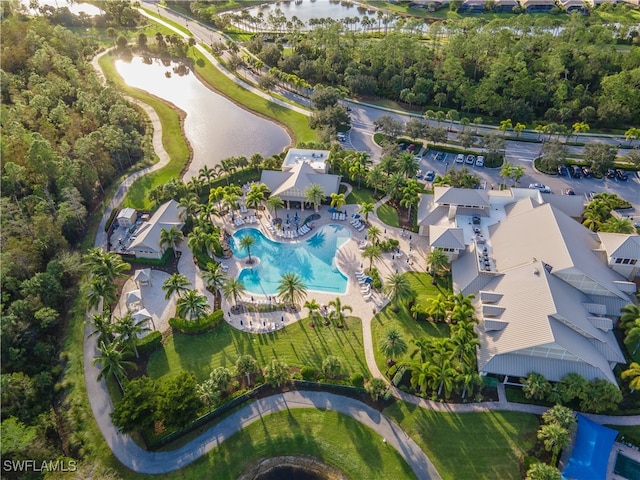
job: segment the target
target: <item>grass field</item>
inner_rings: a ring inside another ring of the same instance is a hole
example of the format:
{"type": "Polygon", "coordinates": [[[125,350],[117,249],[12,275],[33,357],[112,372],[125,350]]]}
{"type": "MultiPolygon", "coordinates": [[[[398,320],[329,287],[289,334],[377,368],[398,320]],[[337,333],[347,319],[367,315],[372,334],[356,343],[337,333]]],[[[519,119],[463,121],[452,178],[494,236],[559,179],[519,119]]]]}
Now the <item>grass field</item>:
{"type": "Polygon", "coordinates": [[[363,187],[360,189],[356,189],[355,185],[351,192],[347,198],[347,204],[352,204],[373,203],[375,204],[377,200],[373,196],[374,191],[370,189],[363,187]]]}
{"type": "Polygon", "coordinates": [[[334,355],[340,358],[346,376],[358,371],[366,377],[370,376],[366,363],[363,346],[361,320],[355,317],[349,317],[346,322],[347,328],[339,329],[334,326],[310,328],[308,319],[303,319],[294,324],[270,334],[253,334],[241,332],[225,323],[210,332],[195,336],[175,334],[168,338],[162,348],[151,355],[146,372],[151,378],[162,379],[179,374],[183,370],[193,372],[199,381],[206,379],[213,368],[220,366],[232,368],[237,357],[242,354],[249,354],[255,357],[261,367],[266,366],[272,358],[277,358],[292,367],[301,367],[308,365],[320,370],[324,359],[329,355],[334,355]]]}
{"type": "MultiPolygon", "coordinates": [[[[285,455],[302,455],[313,456],[345,473],[350,479],[385,479],[404,480],[417,479],[408,465],[393,448],[385,444],[375,432],[349,417],[330,411],[306,409],[293,409],[266,416],[235,435],[185,469],[162,475],[164,479],[211,478],[218,480],[233,480],[261,459],[285,455]]],[[[155,476],[128,475],[129,478],[158,478],[155,476]]]]}
{"type": "MultiPolygon", "coordinates": [[[[406,341],[409,348],[404,357],[396,360],[408,360],[412,354],[417,348],[411,340],[421,338],[422,336],[449,337],[449,328],[448,324],[422,321],[418,322],[414,320],[406,305],[401,304],[400,309],[397,313],[393,311],[390,304],[374,317],[371,324],[373,346],[377,365],[382,373],[387,371],[386,360],[379,347],[380,341],[386,331],[391,328],[397,329],[406,341]]],[[[441,292],[448,292],[442,285],[435,286],[431,285],[431,276],[425,273],[412,272],[406,275],[416,295],[416,303],[424,304],[428,298],[435,296],[441,292]]]]}
{"type": "Polygon", "coordinates": [[[402,402],[397,402],[382,412],[401,426],[418,444],[431,460],[444,480],[471,479],[498,479],[505,480],[522,478],[519,468],[519,460],[536,441],[536,433],[539,423],[535,415],[512,412],[496,412],[449,414],[427,410],[402,402]]]}
{"type": "Polygon", "coordinates": [[[379,207],[376,213],[379,219],[385,224],[391,227],[398,227],[400,226],[398,213],[396,209],[390,205],[385,203],[379,207]]]}

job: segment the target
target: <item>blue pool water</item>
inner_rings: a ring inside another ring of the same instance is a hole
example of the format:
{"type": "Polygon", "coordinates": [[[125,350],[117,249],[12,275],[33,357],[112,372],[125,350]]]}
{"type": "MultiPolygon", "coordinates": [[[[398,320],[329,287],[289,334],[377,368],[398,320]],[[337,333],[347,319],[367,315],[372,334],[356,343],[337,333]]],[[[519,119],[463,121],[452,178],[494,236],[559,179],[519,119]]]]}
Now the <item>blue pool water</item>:
{"type": "Polygon", "coordinates": [[[330,224],[315,229],[304,237],[285,243],[275,242],[265,237],[260,230],[253,228],[245,228],[234,233],[230,243],[235,256],[241,259],[248,258],[246,249],[240,249],[239,242],[244,236],[251,235],[257,240],[251,248],[251,257],[259,257],[260,263],[252,268],[244,268],[239,276],[247,291],[254,294],[269,295],[276,294],[279,281],[284,273],[293,272],[300,276],[309,290],[340,294],[345,293],[348,280],[335,265],[335,256],[338,250],[351,236],[346,226],[330,224]]]}

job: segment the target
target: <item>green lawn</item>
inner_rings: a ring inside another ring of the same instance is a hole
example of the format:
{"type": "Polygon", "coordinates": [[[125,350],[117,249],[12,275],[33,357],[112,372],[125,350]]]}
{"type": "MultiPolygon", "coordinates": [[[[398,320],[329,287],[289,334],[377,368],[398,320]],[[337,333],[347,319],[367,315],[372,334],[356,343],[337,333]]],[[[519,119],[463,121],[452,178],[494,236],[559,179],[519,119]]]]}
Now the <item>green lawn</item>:
{"type": "Polygon", "coordinates": [[[398,213],[396,209],[390,205],[385,203],[379,207],[376,213],[379,219],[385,224],[391,227],[400,227],[398,213]]]}
{"type": "Polygon", "coordinates": [[[627,426],[607,425],[608,427],[613,429],[619,432],[624,435],[624,440],[633,444],[640,447],[640,426],[627,426]]]}
{"type": "Polygon", "coordinates": [[[418,444],[431,460],[444,480],[471,479],[521,479],[519,460],[536,441],[536,433],[539,423],[535,415],[512,412],[491,412],[454,414],[440,413],[424,409],[402,402],[397,402],[383,412],[397,422],[418,444]]]}
{"type": "MultiPolygon", "coordinates": [[[[214,478],[218,480],[236,479],[245,471],[261,459],[286,455],[298,455],[313,456],[345,473],[350,479],[384,479],[405,480],[416,479],[412,470],[393,448],[385,444],[375,432],[349,417],[330,411],[307,409],[294,409],[265,416],[245,429],[234,435],[216,448],[185,468],[161,476],[166,479],[203,478],[214,478]]],[[[120,474],[129,478],[157,478],[157,476],[128,474],[120,469],[120,474]]]]}
{"type": "Polygon", "coordinates": [[[368,378],[369,374],[364,355],[361,322],[359,318],[349,317],[346,322],[347,328],[339,330],[336,326],[310,328],[308,319],[303,319],[283,329],[270,334],[253,334],[241,332],[225,323],[212,331],[201,335],[188,335],[174,334],[168,338],[162,348],[151,355],[146,372],[152,379],[165,378],[179,374],[183,370],[193,372],[199,381],[206,379],[213,368],[220,366],[232,368],[237,357],[242,354],[249,354],[255,357],[261,367],[266,366],[272,358],[278,358],[292,367],[312,366],[320,371],[323,360],[329,355],[335,355],[342,361],[343,369],[346,376],[358,371],[368,378]]]}
{"type": "Polygon", "coordinates": [[[374,191],[365,187],[360,188],[362,189],[357,189],[357,185],[356,184],[347,198],[347,204],[375,203],[377,200],[373,196],[374,191]]]}
{"type": "MultiPolygon", "coordinates": [[[[387,371],[386,359],[379,348],[380,341],[386,331],[392,327],[397,329],[403,336],[409,347],[405,357],[397,360],[408,360],[411,354],[417,349],[411,340],[424,336],[449,337],[449,328],[448,324],[414,320],[406,305],[401,304],[400,309],[397,313],[393,311],[390,304],[374,317],[371,325],[374,350],[377,365],[382,373],[387,371]]],[[[412,272],[406,274],[416,296],[416,302],[424,304],[429,297],[436,296],[439,292],[450,293],[440,285],[436,286],[431,285],[431,276],[425,273],[412,272]]]]}

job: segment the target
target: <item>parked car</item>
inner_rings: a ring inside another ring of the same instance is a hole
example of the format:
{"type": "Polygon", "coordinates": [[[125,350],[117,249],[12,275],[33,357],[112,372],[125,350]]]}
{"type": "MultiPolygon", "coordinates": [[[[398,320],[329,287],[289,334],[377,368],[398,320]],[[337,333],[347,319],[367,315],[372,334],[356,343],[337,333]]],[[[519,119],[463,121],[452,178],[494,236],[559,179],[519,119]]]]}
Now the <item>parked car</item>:
{"type": "Polygon", "coordinates": [[[424,180],[431,182],[435,179],[435,172],[433,171],[427,171],[424,177],[424,180]]]}
{"type": "Polygon", "coordinates": [[[473,165],[475,161],[476,158],[475,155],[469,154],[468,156],[467,154],[466,161],[465,159],[466,164],[473,165]]]}
{"type": "Polygon", "coordinates": [[[619,169],[616,169],[615,171],[616,175],[616,179],[622,181],[627,181],[628,179],[628,174],[627,174],[623,171],[619,169]]]}
{"type": "Polygon", "coordinates": [[[568,187],[563,190],[564,195],[575,195],[575,191],[570,187],[568,187]]]}
{"type": "Polygon", "coordinates": [[[464,163],[464,156],[463,154],[459,154],[456,156],[455,163],[464,163]]]}
{"type": "Polygon", "coordinates": [[[445,156],[444,152],[437,152],[434,158],[437,161],[443,161],[445,157],[445,156]]]}
{"type": "Polygon", "coordinates": [[[478,156],[475,163],[476,167],[484,167],[485,157],[481,155],[479,156],[478,156]]]}
{"type": "Polygon", "coordinates": [[[347,112],[351,112],[352,110],[352,108],[348,106],[346,106],[346,110],[347,112]]]}
{"type": "Polygon", "coordinates": [[[422,170],[418,170],[416,173],[415,177],[418,179],[422,179],[423,175],[422,174],[422,170]]]}
{"type": "Polygon", "coordinates": [[[585,178],[590,178],[592,175],[592,173],[589,167],[587,166],[583,166],[581,169],[582,173],[585,178]]]}
{"type": "Polygon", "coordinates": [[[340,142],[342,142],[346,141],[346,134],[341,132],[337,134],[337,137],[340,142]]]}
{"type": "Polygon", "coordinates": [[[404,151],[405,150],[406,150],[408,145],[406,143],[402,142],[400,143],[399,144],[399,148],[404,151]]]}
{"type": "Polygon", "coordinates": [[[416,148],[415,143],[414,145],[413,143],[409,145],[407,149],[408,152],[412,153],[415,149],[416,148]]]}
{"type": "Polygon", "coordinates": [[[569,176],[569,169],[565,166],[558,166],[557,171],[559,176],[569,176]]]}
{"type": "Polygon", "coordinates": [[[608,168],[606,172],[607,179],[608,178],[612,179],[616,178],[616,172],[614,169],[608,168]]]}
{"type": "Polygon", "coordinates": [[[578,178],[577,179],[581,177],[581,168],[576,165],[571,165],[570,169],[570,173],[571,177],[576,178],[578,178]]]}
{"type": "Polygon", "coordinates": [[[551,193],[551,188],[543,184],[538,183],[534,183],[529,185],[529,189],[536,189],[542,192],[543,193],[551,193]]]}

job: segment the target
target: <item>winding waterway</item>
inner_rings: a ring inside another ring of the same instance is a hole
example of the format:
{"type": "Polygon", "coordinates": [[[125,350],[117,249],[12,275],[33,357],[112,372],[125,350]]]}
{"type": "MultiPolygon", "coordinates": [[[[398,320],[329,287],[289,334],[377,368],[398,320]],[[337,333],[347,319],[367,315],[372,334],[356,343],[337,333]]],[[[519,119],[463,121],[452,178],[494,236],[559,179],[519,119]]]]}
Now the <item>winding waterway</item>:
{"type": "Polygon", "coordinates": [[[130,60],[115,60],[116,69],[128,85],[139,88],[172,103],[186,113],[184,124],[184,132],[193,150],[193,158],[184,176],[185,181],[198,175],[198,171],[205,165],[212,167],[224,159],[234,156],[244,156],[248,158],[256,152],[266,157],[279,153],[290,144],[291,140],[285,129],[274,123],[243,109],[229,100],[208,88],[187,68],[186,74],[180,75],[173,70],[179,64],[174,62],[169,65],[159,60],[153,60],[146,64],[141,57],[134,57],[130,60]]]}

